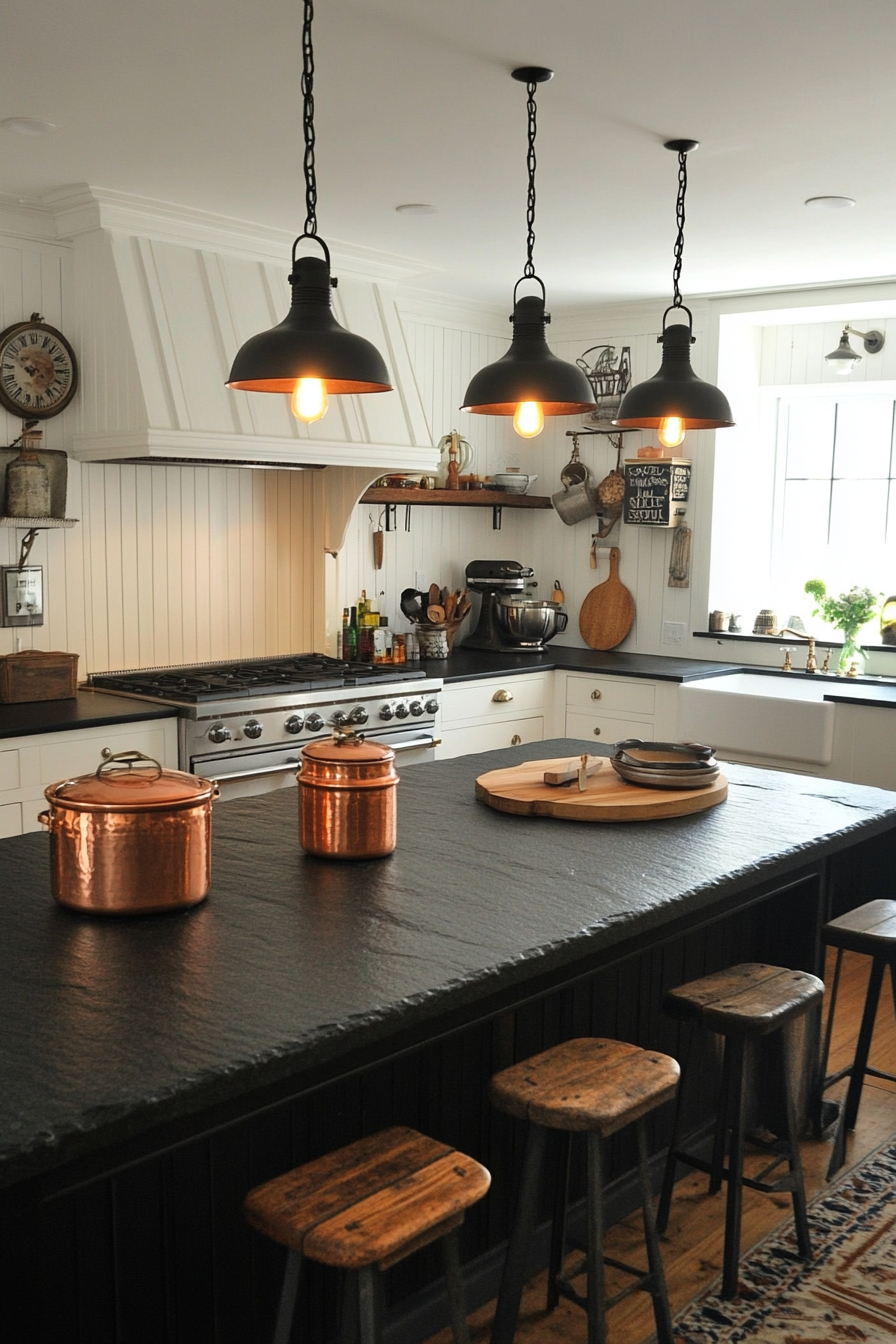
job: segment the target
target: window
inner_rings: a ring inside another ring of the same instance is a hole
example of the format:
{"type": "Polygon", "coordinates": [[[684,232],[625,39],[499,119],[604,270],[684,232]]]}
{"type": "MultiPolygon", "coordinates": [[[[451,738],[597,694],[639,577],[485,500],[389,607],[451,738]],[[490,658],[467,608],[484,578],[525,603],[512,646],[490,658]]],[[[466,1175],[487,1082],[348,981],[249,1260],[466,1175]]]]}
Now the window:
{"type": "Polygon", "coordinates": [[[805,582],[812,577],[823,580],[829,592],[837,593],[862,585],[888,595],[896,591],[896,450],[893,445],[896,398],[892,393],[851,395],[815,388],[778,397],[771,572],[780,609],[795,613],[806,608],[805,582]]]}

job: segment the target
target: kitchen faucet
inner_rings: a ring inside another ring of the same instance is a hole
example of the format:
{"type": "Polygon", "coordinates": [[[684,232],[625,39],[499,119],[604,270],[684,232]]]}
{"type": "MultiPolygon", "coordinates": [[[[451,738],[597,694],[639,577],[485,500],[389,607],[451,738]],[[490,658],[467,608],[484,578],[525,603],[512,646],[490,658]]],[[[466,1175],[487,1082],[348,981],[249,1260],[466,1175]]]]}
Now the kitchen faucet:
{"type": "MultiPolygon", "coordinates": [[[[808,640],[809,644],[805,673],[816,673],[818,670],[815,657],[815,637],[793,629],[784,627],[778,634],[789,634],[799,638],[808,640]]],[[[787,649],[783,670],[793,670],[790,658],[790,651],[787,649]]]]}

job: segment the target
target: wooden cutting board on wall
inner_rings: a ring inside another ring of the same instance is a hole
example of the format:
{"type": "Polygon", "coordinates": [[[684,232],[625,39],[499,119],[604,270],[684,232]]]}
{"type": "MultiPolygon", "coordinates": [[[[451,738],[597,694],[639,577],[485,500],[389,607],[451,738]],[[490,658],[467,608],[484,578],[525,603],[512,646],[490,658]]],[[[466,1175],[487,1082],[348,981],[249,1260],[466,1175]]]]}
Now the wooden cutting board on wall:
{"type": "Polygon", "coordinates": [[[610,572],[607,579],[593,588],[583,601],[579,618],[580,634],[590,648],[603,651],[616,647],[628,634],[634,621],[634,601],[630,592],[622,583],[619,577],[619,563],[620,553],[617,546],[609,549],[610,572]]]}

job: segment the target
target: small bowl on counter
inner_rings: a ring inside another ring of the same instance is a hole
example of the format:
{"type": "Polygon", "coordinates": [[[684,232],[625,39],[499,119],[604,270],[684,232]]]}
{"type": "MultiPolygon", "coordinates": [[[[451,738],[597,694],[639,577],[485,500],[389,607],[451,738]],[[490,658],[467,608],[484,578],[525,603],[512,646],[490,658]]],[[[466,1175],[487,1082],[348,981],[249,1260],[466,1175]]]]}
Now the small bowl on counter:
{"type": "Polygon", "coordinates": [[[618,776],[629,783],[649,788],[690,789],[702,788],[714,783],[720,772],[712,747],[694,743],[645,742],[638,739],[627,739],[618,743],[610,762],[618,776]]]}

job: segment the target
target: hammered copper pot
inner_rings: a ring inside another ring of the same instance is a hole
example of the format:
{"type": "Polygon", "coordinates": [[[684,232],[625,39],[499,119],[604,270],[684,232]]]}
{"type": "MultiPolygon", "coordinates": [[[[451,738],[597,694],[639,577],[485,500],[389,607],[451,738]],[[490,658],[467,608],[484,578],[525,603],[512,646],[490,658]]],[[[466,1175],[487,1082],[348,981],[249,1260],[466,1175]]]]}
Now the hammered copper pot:
{"type": "Polygon", "coordinates": [[[349,734],[311,743],[302,749],[302,763],[298,775],[300,844],[308,853],[322,857],[345,859],[365,859],[383,857],[393,852],[396,844],[396,793],[399,777],[394,766],[395,752],[387,746],[349,734]]]}
{"type": "Polygon", "coordinates": [[[179,771],[164,769],[159,763],[137,751],[114,753],[103,751],[104,760],[95,773],[56,783],[44,790],[50,808],[38,816],[50,832],[52,892],[57,902],[71,909],[92,914],[120,915],[159,913],[195,905],[207,896],[211,874],[211,805],[219,790],[214,782],[179,771]]]}

